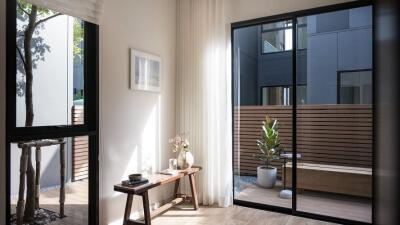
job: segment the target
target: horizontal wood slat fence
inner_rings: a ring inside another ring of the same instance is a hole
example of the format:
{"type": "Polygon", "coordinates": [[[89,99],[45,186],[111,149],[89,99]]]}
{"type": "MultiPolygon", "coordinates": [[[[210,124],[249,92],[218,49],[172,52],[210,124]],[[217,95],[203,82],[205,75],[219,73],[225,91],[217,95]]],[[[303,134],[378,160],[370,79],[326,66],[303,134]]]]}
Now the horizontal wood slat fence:
{"type": "MultiPolygon", "coordinates": [[[[72,181],[76,181],[88,178],[88,168],[89,170],[88,158],[89,154],[88,149],[88,136],[84,136],[80,137],[72,137],[72,165],[73,169],[72,176],[72,181]]],[[[82,106],[73,106],[72,111],[72,118],[73,124],[84,124],[84,110],[82,106]]]]}
{"type": "MultiPolygon", "coordinates": [[[[372,167],[372,105],[341,105],[300,105],[297,109],[297,150],[302,156],[299,162],[314,163],[332,165],[337,165],[368,168],[372,167]]],[[[281,141],[281,147],[290,152],[292,148],[292,106],[241,106],[240,110],[236,107],[234,111],[234,161],[235,174],[248,175],[256,175],[256,168],[260,165],[260,161],[254,158],[254,154],[260,152],[256,144],[256,140],[261,138],[261,128],[262,122],[267,115],[278,120],[280,124],[279,133],[281,141]]],[[[283,163],[273,162],[278,169],[278,177],[282,174],[281,167],[283,163]]]]}

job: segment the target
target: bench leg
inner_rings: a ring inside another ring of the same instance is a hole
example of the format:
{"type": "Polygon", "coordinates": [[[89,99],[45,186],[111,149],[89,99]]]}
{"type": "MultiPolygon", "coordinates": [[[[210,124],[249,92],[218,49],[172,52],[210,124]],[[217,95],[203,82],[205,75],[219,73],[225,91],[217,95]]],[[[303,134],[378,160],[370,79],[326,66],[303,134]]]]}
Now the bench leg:
{"type": "Polygon", "coordinates": [[[178,191],[180,183],[180,179],[179,179],[175,181],[174,194],[174,198],[177,198],[178,196],[178,191]]]}
{"type": "Polygon", "coordinates": [[[126,204],[124,216],[124,225],[127,225],[130,218],[131,211],[132,205],[133,195],[129,194],[128,193],[126,204]]]}
{"type": "Polygon", "coordinates": [[[144,217],[145,225],[151,225],[151,221],[150,208],[148,195],[148,191],[145,191],[142,195],[143,204],[144,212],[144,217]]]}
{"type": "Polygon", "coordinates": [[[194,207],[195,210],[198,210],[199,208],[198,199],[197,194],[195,181],[194,174],[189,174],[190,185],[192,194],[192,203],[194,207]]]}

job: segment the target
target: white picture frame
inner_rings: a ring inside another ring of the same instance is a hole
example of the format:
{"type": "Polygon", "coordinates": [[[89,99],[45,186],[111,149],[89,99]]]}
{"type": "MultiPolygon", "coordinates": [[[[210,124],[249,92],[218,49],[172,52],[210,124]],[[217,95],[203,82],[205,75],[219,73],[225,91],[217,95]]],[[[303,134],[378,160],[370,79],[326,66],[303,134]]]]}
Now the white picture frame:
{"type": "Polygon", "coordinates": [[[161,74],[162,64],[161,57],[134,49],[130,49],[130,89],[138,91],[147,91],[161,93],[161,74]]]}

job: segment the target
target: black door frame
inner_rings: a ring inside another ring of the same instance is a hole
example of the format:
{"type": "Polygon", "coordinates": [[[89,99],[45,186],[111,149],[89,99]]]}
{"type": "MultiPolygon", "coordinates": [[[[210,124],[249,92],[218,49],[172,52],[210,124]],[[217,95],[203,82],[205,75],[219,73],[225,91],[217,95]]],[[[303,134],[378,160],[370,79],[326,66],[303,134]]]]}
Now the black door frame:
{"type": "Polygon", "coordinates": [[[16,127],[16,26],[16,0],[7,0],[6,3],[6,196],[6,213],[5,224],[9,224],[11,215],[10,194],[11,177],[10,176],[11,153],[10,144],[19,141],[40,139],[47,138],[55,138],[81,136],[89,136],[89,187],[88,224],[93,225],[99,224],[99,165],[98,161],[99,147],[99,26],[88,22],[84,22],[84,31],[85,35],[84,42],[84,105],[84,125],[54,126],[26,127],[16,127]]]}
{"type": "MultiPolygon", "coordinates": [[[[292,20],[293,43],[292,44],[292,97],[293,101],[292,118],[297,118],[296,108],[297,110],[297,101],[293,100],[297,98],[296,94],[297,90],[297,76],[296,72],[297,50],[297,18],[300,17],[335,11],[367,6],[372,6],[374,12],[375,9],[373,0],[359,0],[350,2],[303,10],[260,18],[237,22],[231,24],[231,47],[233,49],[234,43],[234,30],[241,28],[286,20],[292,20]]],[[[234,154],[234,143],[235,131],[232,129],[232,161],[233,183],[233,203],[237,205],[288,214],[308,218],[326,221],[343,224],[365,225],[367,224],[375,224],[375,218],[376,178],[375,180],[376,173],[375,168],[376,162],[375,155],[375,142],[374,140],[376,135],[375,126],[376,117],[375,112],[375,107],[374,96],[373,99],[372,109],[373,125],[372,155],[373,159],[372,168],[373,172],[372,179],[373,183],[372,188],[373,195],[372,200],[372,223],[369,223],[329,216],[300,211],[297,210],[297,176],[296,169],[292,170],[292,208],[288,208],[240,200],[235,199],[234,174],[235,169],[234,168],[235,163],[234,154]]],[[[292,126],[292,140],[293,168],[297,168],[297,160],[296,156],[297,152],[297,129],[296,131],[297,120],[293,119],[292,126]]],[[[234,111],[234,75],[234,50],[232,49],[231,61],[231,90],[232,114],[234,111]]],[[[373,61],[372,66],[374,71],[375,53],[374,44],[373,46],[373,61]]],[[[373,73],[373,97],[375,94],[374,92],[375,88],[375,73],[373,73]]],[[[375,30],[375,19],[373,14],[373,33],[375,30]]],[[[234,127],[234,122],[232,118],[232,128],[234,127]]],[[[375,38],[373,34],[373,42],[375,38]]]]}

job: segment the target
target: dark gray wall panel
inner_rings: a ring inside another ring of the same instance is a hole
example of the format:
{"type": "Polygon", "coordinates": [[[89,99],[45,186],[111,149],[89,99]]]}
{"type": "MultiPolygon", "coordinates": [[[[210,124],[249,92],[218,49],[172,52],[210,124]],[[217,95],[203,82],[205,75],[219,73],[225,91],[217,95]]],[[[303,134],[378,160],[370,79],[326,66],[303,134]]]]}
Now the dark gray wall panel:
{"type": "Polygon", "coordinates": [[[308,47],[309,45],[308,53],[307,70],[308,68],[307,83],[307,92],[308,104],[335,104],[337,100],[337,92],[336,94],[337,84],[337,33],[332,33],[313,36],[309,37],[308,47]]]}
{"type": "Polygon", "coordinates": [[[372,28],[366,29],[360,29],[343,32],[338,32],[338,44],[339,42],[338,50],[339,54],[338,61],[339,62],[338,67],[339,70],[349,70],[364,69],[368,69],[372,68],[372,28]]]}

